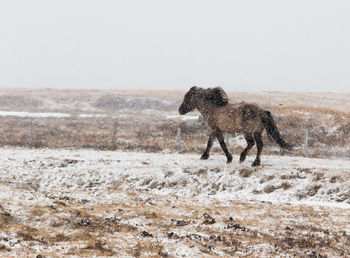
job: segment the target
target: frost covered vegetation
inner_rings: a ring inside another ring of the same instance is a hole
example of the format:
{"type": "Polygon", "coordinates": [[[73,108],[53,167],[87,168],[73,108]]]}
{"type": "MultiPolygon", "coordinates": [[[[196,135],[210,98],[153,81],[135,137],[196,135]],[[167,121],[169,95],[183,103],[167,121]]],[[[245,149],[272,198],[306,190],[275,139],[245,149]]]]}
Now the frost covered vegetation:
{"type": "Polygon", "coordinates": [[[198,160],[196,155],[117,152],[88,150],[65,150],[2,148],[0,154],[2,167],[0,177],[2,191],[0,195],[0,255],[26,256],[30,254],[49,256],[75,255],[82,256],[98,255],[105,256],[187,256],[250,256],[254,257],[281,256],[340,257],[349,255],[350,235],[349,221],[350,217],[350,177],[349,173],[350,161],[332,160],[320,160],[304,158],[265,156],[266,165],[257,169],[235,163],[226,165],[223,155],[213,155],[209,161],[198,160]]]}
{"type": "Polygon", "coordinates": [[[184,119],[178,116],[177,109],[185,92],[18,90],[1,89],[0,94],[0,187],[0,256],[46,256],[61,257],[65,255],[80,256],[135,256],[176,257],[231,256],[268,257],[272,256],[327,257],[350,257],[350,160],[349,95],[265,92],[261,93],[229,93],[231,102],[255,102],[271,111],[281,132],[287,141],[295,145],[296,151],[286,156],[266,135],[262,166],[255,168],[249,167],[255,156],[254,148],[244,164],[238,164],[238,154],[246,143],[240,136],[231,136],[229,147],[234,156],[233,164],[226,164],[226,159],[218,145],[214,145],[213,154],[208,161],[198,160],[207,140],[207,129],[196,117],[198,113],[191,114],[184,119]],[[305,127],[310,127],[309,155],[314,158],[302,158],[305,127]],[[175,137],[178,126],[182,128],[180,153],[175,153],[175,137]],[[109,151],[113,146],[113,131],[117,122],[117,151],[109,151]],[[28,148],[31,130],[33,149],[28,148]]]}

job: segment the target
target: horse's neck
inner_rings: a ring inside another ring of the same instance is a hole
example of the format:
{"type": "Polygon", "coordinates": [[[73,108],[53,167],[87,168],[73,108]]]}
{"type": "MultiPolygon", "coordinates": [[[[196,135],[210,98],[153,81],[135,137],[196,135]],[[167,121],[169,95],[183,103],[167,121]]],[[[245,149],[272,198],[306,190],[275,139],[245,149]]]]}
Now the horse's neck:
{"type": "Polygon", "coordinates": [[[201,114],[206,121],[212,114],[215,108],[215,107],[208,103],[203,102],[198,104],[197,109],[201,114]]]}

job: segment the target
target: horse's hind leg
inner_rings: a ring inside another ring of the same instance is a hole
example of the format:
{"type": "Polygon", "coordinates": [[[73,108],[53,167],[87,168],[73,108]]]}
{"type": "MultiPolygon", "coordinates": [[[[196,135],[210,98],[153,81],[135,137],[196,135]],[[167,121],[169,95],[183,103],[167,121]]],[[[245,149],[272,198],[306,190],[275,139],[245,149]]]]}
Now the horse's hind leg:
{"type": "Polygon", "coordinates": [[[254,138],[257,145],[257,155],[255,160],[252,164],[252,166],[259,166],[261,162],[260,157],[263,147],[262,134],[259,132],[255,132],[254,134],[254,138]]]}
{"type": "Polygon", "coordinates": [[[209,158],[209,153],[213,143],[214,140],[214,136],[212,132],[209,137],[206,149],[203,154],[202,153],[201,159],[204,159],[205,160],[209,158]]]}
{"type": "Polygon", "coordinates": [[[216,132],[216,136],[219,142],[221,147],[225,153],[227,158],[227,163],[230,163],[232,160],[232,156],[229,152],[228,150],[225,142],[224,139],[222,132],[216,132]]]}
{"type": "Polygon", "coordinates": [[[247,142],[247,146],[243,151],[240,156],[240,163],[244,162],[248,153],[255,144],[254,138],[253,137],[251,133],[245,133],[244,136],[247,142]]]}

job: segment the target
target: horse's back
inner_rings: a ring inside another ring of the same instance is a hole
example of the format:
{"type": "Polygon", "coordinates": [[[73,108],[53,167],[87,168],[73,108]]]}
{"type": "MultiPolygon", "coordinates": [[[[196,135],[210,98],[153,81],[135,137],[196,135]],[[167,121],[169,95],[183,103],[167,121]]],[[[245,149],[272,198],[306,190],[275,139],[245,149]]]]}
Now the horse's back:
{"type": "Polygon", "coordinates": [[[213,115],[213,121],[215,125],[220,131],[230,133],[240,132],[241,117],[239,107],[242,105],[238,104],[229,104],[223,107],[216,108],[213,115]]]}
{"type": "Polygon", "coordinates": [[[256,130],[260,127],[262,122],[261,117],[262,109],[258,106],[254,104],[244,103],[238,104],[229,104],[223,107],[217,108],[214,113],[215,121],[216,126],[220,131],[230,133],[245,132],[247,131],[252,132],[256,130]]]}

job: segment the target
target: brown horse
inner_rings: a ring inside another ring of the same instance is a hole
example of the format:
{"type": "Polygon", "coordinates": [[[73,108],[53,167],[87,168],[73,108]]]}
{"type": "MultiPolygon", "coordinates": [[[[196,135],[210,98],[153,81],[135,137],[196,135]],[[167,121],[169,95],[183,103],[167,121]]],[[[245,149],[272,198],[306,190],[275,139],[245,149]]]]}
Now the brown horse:
{"type": "Polygon", "coordinates": [[[198,87],[192,87],[185,95],[179,110],[180,116],[196,109],[200,112],[211,131],[206,150],[205,150],[200,159],[208,159],[210,150],[214,139],[217,138],[227,158],[227,163],[232,162],[232,156],[227,149],[224,139],[223,133],[242,133],[247,141],[247,146],[240,155],[240,162],[244,161],[250,149],[257,143],[257,155],[255,160],[251,166],[259,166],[261,162],[260,157],[263,147],[262,134],[265,128],[270,136],[278,143],[281,148],[292,151],[292,147],[283,140],[277,128],[270,112],[262,109],[256,105],[243,103],[239,104],[229,104],[227,95],[221,87],[205,89],[198,87]]]}

